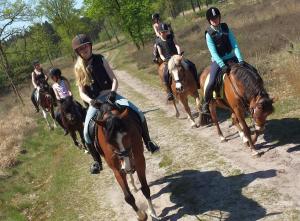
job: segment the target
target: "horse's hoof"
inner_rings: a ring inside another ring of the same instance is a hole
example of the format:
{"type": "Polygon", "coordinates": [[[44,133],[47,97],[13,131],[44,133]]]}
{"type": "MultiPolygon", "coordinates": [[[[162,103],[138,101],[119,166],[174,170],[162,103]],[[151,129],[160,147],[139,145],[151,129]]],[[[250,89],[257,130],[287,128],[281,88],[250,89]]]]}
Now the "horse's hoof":
{"type": "Polygon", "coordinates": [[[176,118],[179,118],[180,114],[178,113],[176,113],[175,117],[176,115],[176,118]]]}
{"type": "Polygon", "coordinates": [[[151,218],[152,217],[152,221],[153,221],[153,220],[158,221],[162,219],[159,217],[156,216],[158,215],[150,213],[151,218]]]}
{"type": "Polygon", "coordinates": [[[222,137],[221,138],[221,143],[224,143],[228,141],[226,138],[222,137]]]}
{"type": "Polygon", "coordinates": [[[191,128],[196,128],[196,124],[194,123],[192,123],[191,126],[191,128]]]}
{"type": "Polygon", "coordinates": [[[255,150],[251,150],[253,158],[254,157],[260,157],[262,154],[259,152],[255,150]]]}
{"type": "Polygon", "coordinates": [[[143,211],[138,212],[141,214],[138,214],[137,219],[139,221],[146,221],[148,217],[146,213],[143,211]]]}

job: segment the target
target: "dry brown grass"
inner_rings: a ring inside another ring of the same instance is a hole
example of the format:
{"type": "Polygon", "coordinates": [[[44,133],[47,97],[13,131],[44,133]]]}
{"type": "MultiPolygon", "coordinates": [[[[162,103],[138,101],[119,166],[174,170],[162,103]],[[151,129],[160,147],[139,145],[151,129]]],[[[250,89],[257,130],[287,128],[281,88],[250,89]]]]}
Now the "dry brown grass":
{"type": "Polygon", "coordinates": [[[6,97],[4,105],[13,106],[9,111],[3,111],[0,115],[1,116],[0,123],[0,174],[2,169],[14,166],[17,162],[16,157],[18,153],[22,150],[26,148],[21,146],[25,135],[31,133],[36,126],[36,120],[34,119],[33,110],[29,97],[27,96],[29,89],[25,88],[20,91],[25,96],[29,98],[24,98],[25,104],[24,108],[21,105],[17,104],[17,100],[11,95],[6,97]],[[14,102],[14,104],[11,103],[14,102]]]}

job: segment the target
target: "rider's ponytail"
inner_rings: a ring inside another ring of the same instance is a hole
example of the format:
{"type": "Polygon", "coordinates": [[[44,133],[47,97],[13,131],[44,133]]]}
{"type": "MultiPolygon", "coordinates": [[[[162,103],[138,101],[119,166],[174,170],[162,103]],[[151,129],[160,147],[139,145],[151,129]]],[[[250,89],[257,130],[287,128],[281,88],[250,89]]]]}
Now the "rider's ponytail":
{"type": "Polygon", "coordinates": [[[90,74],[87,68],[87,66],[84,60],[79,56],[78,56],[74,69],[76,80],[76,82],[77,86],[81,86],[81,87],[92,84],[91,83],[91,79],[90,74]]]}

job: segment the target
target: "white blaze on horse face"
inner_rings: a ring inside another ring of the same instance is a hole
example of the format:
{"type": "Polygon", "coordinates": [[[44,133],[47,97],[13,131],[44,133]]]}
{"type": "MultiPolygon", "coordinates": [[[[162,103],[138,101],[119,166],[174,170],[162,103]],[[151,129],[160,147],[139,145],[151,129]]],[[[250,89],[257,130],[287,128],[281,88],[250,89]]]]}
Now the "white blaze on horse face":
{"type": "MultiPolygon", "coordinates": [[[[127,134],[126,133],[122,133],[118,132],[116,137],[116,141],[118,145],[120,152],[124,152],[125,150],[125,148],[122,142],[123,137],[127,134]]],[[[126,171],[130,171],[131,169],[131,167],[129,157],[124,157],[123,159],[125,160],[121,161],[121,169],[126,171]]]]}
{"type": "Polygon", "coordinates": [[[182,87],[181,81],[180,83],[179,80],[179,75],[178,70],[179,69],[175,68],[172,70],[172,74],[176,83],[176,89],[181,89],[182,87]]]}

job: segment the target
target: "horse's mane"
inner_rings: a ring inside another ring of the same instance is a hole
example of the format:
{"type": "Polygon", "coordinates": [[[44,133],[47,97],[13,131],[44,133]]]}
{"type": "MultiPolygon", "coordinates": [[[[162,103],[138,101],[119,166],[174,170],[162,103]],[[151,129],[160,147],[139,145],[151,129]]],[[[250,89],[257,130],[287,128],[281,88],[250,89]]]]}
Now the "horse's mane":
{"type": "Polygon", "coordinates": [[[108,118],[106,118],[105,123],[105,133],[106,139],[109,143],[113,143],[115,139],[118,132],[125,132],[126,130],[126,126],[123,120],[121,119],[117,116],[110,112],[116,108],[112,105],[108,103],[105,103],[101,105],[100,111],[102,114],[108,113],[108,118]]]}
{"type": "Polygon", "coordinates": [[[168,67],[170,74],[176,67],[177,66],[181,65],[182,61],[182,56],[178,55],[173,55],[170,59],[168,63],[168,67]]]}
{"type": "Polygon", "coordinates": [[[264,87],[262,78],[259,75],[255,69],[250,68],[241,66],[237,64],[233,64],[231,68],[233,70],[230,72],[234,75],[236,79],[242,83],[244,87],[244,93],[246,100],[250,101],[250,99],[259,95],[263,96],[267,96],[268,95],[264,87]]]}

